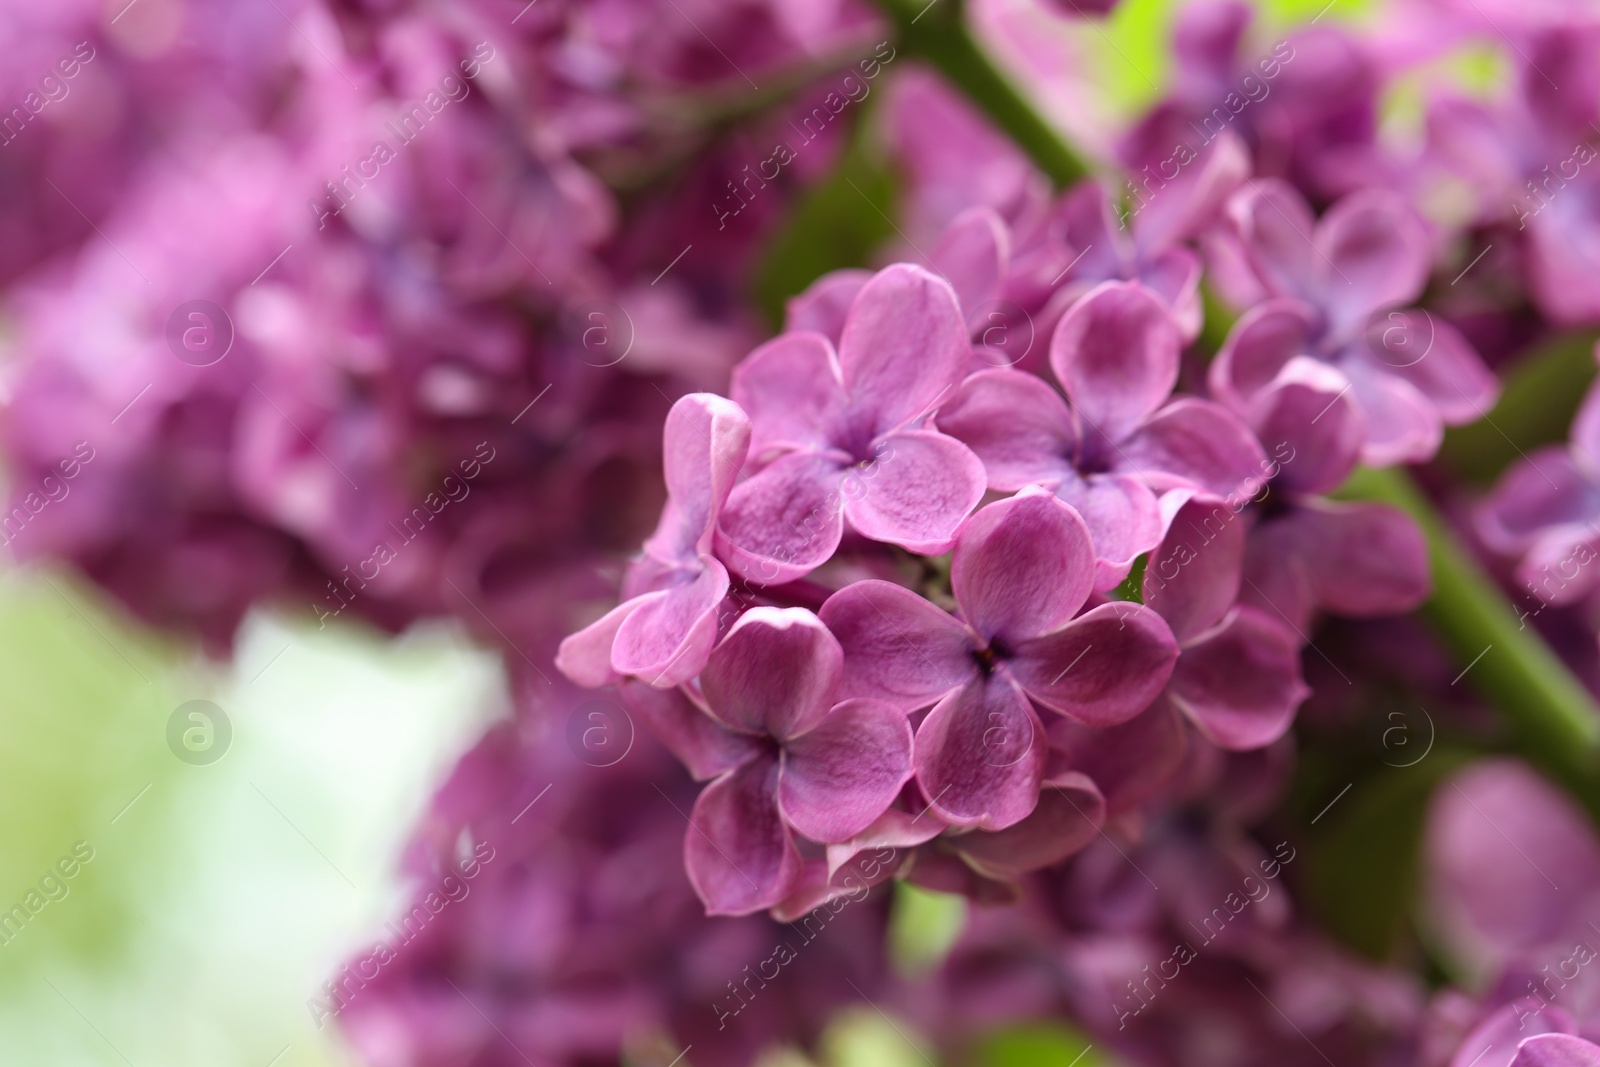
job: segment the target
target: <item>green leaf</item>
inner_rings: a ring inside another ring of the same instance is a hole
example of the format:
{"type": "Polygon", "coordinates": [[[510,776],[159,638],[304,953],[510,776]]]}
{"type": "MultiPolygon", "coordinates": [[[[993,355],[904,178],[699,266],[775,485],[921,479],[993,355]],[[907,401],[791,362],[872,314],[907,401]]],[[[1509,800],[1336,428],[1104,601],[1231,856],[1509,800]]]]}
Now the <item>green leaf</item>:
{"type": "Polygon", "coordinates": [[[941,893],[896,881],[888,934],[890,957],[901,974],[913,976],[931,969],[942,961],[964,928],[967,914],[967,901],[960,895],[941,893]]]}

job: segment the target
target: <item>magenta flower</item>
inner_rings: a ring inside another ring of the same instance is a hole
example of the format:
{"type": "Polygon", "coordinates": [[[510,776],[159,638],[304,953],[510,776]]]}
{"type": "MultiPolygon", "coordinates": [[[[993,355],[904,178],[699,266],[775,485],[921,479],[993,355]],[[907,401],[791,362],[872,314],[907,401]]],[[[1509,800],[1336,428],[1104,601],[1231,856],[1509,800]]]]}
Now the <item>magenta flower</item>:
{"type": "Polygon", "coordinates": [[[1171,673],[1178,649],[1166,624],[1151,609],[1124,603],[1102,604],[1078,616],[1094,585],[1095,564],[1087,527],[1075,511],[1040,488],[1030,487],[1015,497],[984,507],[962,526],[952,557],[951,582],[959,614],[953,617],[907,589],[882,581],[861,581],[838,592],[823,605],[821,616],[845,647],[843,690],[849,696],[883,699],[908,712],[933,705],[917,732],[916,773],[934,813],[951,824],[997,830],[1016,824],[1035,809],[1048,753],[1034,703],[1090,725],[1108,725],[1128,720],[1151,702],[1171,673]]]}
{"type": "Polygon", "coordinates": [[[843,658],[839,643],[814,615],[802,609],[757,607],[742,616],[711,656],[699,681],[709,716],[691,712],[659,717],[655,724],[671,748],[683,755],[697,779],[715,776],[694,805],[684,854],[691,881],[711,914],[746,914],[773,906],[792,892],[803,866],[793,833],[824,843],[848,840],[866,828],[888,807],[911,775],[912,732],[903,712],[881,701],[851,698],[837,703],[843,658]]]}
{"type": "Polygon", "coordinates": [[[664,429],[664,469],[669,498],[655,534],[645,543],[643,556],[632,566],[624,592],[632,596],[600,619],[562,641],[555,665],[576,683],[597,688],[632,674],[656,686],[671,687],[687,681],[703,669],[717,635],[718,609],[729,588],[729,573],[710,553],[715,523],[748,450],[750,421],[735,403],[712,394],[698,393],[680,398],[670,411],[664,429]]]}
{"type": "Polygon", "coordinates": [[[1196,398],[1168,399],[1178,376],[1180,340],[1168,310],[1154,294],[1137,283],[1110,283],[1096,289],[1065,314],[1051,339],[1050,362],[1071,406],[1041,379],[1017,370],[997,369],[974,373],[938,417],[939,428],[966,443],[984,463],[990,489],[1006,492],[1041,483],[1078,510],[1089,528],[1096,557],[1095,589],[1108,590],[1126,577],[1135,558],[1154,547],[1162,537],[1158,494],[1174,488],[1199,489],[1221,497],[1249,490],[1265,468],[1260,447],[1239,419],[1219,405],[1196,398]]]}
{"type": "Polygon", "coordinates": [[[836,350],[824,335],[805,331],[784,334],[753,352],[734,372],[732,396],[751,416],[753,437],[750,454],[760,469],[731,492],[717,528],[717,553],[735,573],[768,585],[800,578],[833,556],[847,521],[858,534],[920,553],[937,554],[948,550],[958,524],[980,500],[984,489],[983,465],[963,444],[921,424],[959,384],[970,354],[957,297],[947,282],[915,267],[899,263],[875,275],[854,298],[836,350]]]}
{"type": "Polygon", "coordinates": [[[1499,384],[1470,345],[1451,325],[1423,310],[1393,311],[1380,320],[1376,313],[1409,305],[1423,291],[1431,256],[1427,235],[1411,210],[1395,195],[1370,189],[1339,200],[1318,223],[1298,192],[1279,181],[1259,181],[1240,193],[1231,206],[1245,251],[1270,300],[1252,309],[1238,321],[1209,371],[1212,394],[1241,413],[1296,355],[1310,355],[1339,370],[1364,417],[1366,436],[1361,460],[1375,466],[1430,459],[1439,446],[1443,427],[1480,419],[1497,396],[1499,384]]]}
{"type": "Polygon", "coordinates": [[[1544,1034],[1528,1038],[1520,1043],[1509,1067],[1600,1067],[1600,1046],[1577,1036],[1566,1034],[1544,1034]]]}
{"type": "Polygon", "coordinates": [[[1504,554],[1520,556],[1515,577],[1543,604],[1570,604],[1595,589],[1600,568],[1592,565],[1600,558],[1600,386],[1593,386],[1572,424],[1570,445],[1545,447],[1518,461],[1502,477],[1478,511],[1476,526],[1487,545],[1504,554]]]}

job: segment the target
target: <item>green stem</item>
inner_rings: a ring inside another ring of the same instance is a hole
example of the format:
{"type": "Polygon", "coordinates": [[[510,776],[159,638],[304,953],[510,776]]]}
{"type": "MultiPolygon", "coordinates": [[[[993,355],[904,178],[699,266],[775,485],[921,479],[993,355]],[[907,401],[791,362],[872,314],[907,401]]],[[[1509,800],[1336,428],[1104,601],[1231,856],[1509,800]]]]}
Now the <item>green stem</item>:
{"type": "MultiPolygon", "coordinates": [[[[1393,469],[1358,471],[1342,493],[1346,498],[1378,501],[1402,508],[1417,522],[1428,544],[1436,590],[1424,610],[1432,625],[1460,659],[1472,684],[1503,712],[1524,752],[1566,783],[1600,816],[1600,709],[1589,693],[1532,629],[1526,627],[1508,601],[1405,472],[1393,469]]],[[[898,25],[903,47],[939,68],[1060,187],[1085,175],[1083,162],[977,46],[965,24],[959,0],[879,0],[875,2],[898,25]]]]}
{"type": "Polygon", "coordinates": [[[1593,776],[1600,763],[1600,711],[1591,695],[1517,612],[1409,476],[1399,468],[1377,470],[1362,468],[1341,488],[1340,497],[1386,503],[1405,511],[1417,523],[1427,541],[1435,590],[1422,611],[1462,664],[1470,664],[1465,680],[1503,711],[1524,751],[1587,793],[1594,793],[1598,784],[1593,776]]]}
{"type": "Polygon", "coordinates": [[[972,37],[965,20],[962,0],[876,0],[877,6],[896,24],[901,49],[937,68],[1013,140],[1060,189],[1088,176],[1089,169],[972,37]]]}

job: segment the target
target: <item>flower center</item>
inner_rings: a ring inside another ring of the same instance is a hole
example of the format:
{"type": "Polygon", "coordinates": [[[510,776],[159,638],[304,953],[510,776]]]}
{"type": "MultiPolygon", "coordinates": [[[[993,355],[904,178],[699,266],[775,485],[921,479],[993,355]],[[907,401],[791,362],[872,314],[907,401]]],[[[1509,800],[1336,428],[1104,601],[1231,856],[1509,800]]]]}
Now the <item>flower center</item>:
{"type": "Polygon", "coordinates": [[[980,649],[974,650],[972,654],[982,673],[986,676],[992,674],[999,663],[1011,657],[1009,651],[996,639],[991,639],[988,645],[980,649]]]}

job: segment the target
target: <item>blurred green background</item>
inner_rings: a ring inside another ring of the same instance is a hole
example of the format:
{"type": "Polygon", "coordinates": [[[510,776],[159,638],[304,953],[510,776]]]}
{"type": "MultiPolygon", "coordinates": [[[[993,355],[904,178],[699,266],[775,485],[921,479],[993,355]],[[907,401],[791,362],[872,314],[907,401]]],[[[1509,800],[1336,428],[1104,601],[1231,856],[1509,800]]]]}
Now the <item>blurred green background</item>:
{"type": "MultiPolygon", "coordinates": [[[[393,876],[399,851],[437,783],[486,725],[507,710],[498,660],[447,627],[427,628],[393,641],[353,628],[317,630],[305,620],[257,615],[241,633],[236,661],[225,667],[139,629],[70,575],[0,562],[0,705],[0,913],[22,902],[73,848],[93,856],[0,951],[0,1061],[54,1067],[317,1067],[354,1063],[331,1026],[319,1031],[306,1004],[329,972],[398,908],[406,892],[393,876]],[[233,731],[225,756],[208,765],[186,764],[167,747],[168,722],[180,704],[208,699],[224,710],[233,731]]],[[[1128,113],[1151,101],[1167,71],[1166,40],[1176,0],[1128,0],[1109,23],[1094,27],[1064,25],[1113,111],[1128,113]]],[[[884,1065],[923,1062],[906,1037],[871,1012],[843,1017],[823,1049],[829,1061],[884,1065]]],[[[950,908],[909,894],[895,936],[903,960],[930,955],[950,932],[950,908]]],[[[1068,1063],[1084,1042],[1064,1032],[1027,1031],[1007,1035],[988,1051],[993,1064],[1068,1063]]],[[[1325,7],[1325,0],[1274,0],[1264,5],[1273,24],[1309,19],[1325,7]]],[[[1357,20],[1374,5],[1364,0],[1337,0],[1325,17],[1357,20]]]]}

